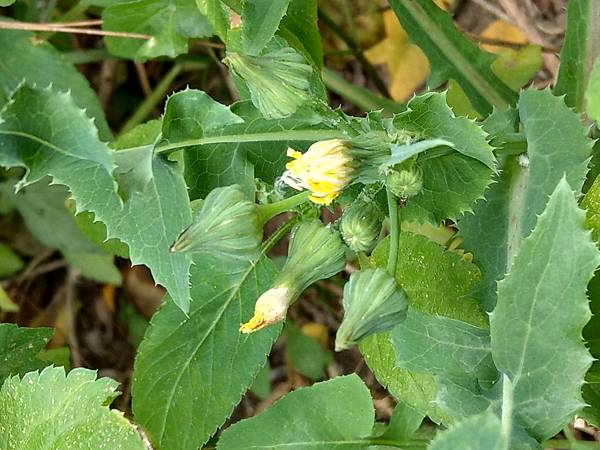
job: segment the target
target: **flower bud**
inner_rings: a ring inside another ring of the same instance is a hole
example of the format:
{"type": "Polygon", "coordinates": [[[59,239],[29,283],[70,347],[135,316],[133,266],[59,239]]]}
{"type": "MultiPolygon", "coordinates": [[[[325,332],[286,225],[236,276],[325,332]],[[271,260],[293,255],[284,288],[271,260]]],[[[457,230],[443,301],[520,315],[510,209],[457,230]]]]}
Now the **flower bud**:
{"type": "Polygon", "coordinates": [[[258,330],[266,326],[283,320],[288,308],[308,286],[321,279],[328,278],[341,271],[345,265],[345,248],[338,233],[316,220],[298,224],[291,233],[287,259],[280,273],[273,284],[272,288],[259,297],[255,306],[254,316],[239,328],[242,333],[250,333],[258,330]]]}
{"type": "Polygon", "coordinates": [[[171,247],[171,252],[203,252],[214,253],[236,259],[248,259],[256,256],[259,251],[263,233],[257,209],[255,204],[247,200],[239,185],[233,185],[212,190],[208,195],[201,207],[194,215],[193,222],[187,229],[183,231],[171,247]]]}
{"type": "Polygon", "coordinates": [[[275,44],[281,47],[266,52],[258,56],[229,52],[224,61],[237,76],[244,80],[249,90],[252,102],[264,117],[271,119],[287,117],[295,112],[309,97],[309,77],[312,72],[312,68],[305,60],[303,56],[290,47],[284,45],[281,40],[276,40],[275,44]]]}
{"type": "Polygon", "coordinates": [[[391,171],[386,178],[386,185],[395,196],[406,199],[414,196],[421,192],[423,184],[421,169],[411,169],[409,170],[391,171]]]}
{"type": "Polygon", "coordinates": [[[340,223],[340,230],[343,240],[350,249],[356,252],[364,252],[369,251],[374,247],[381,232],[383,215],[378,206],[373,202],[364,201],[359,199],[353,202],[343,213],[340,223]]]}
{"type": "Polygon", "coordinates": [[[367,336],[376,333],[389,330],[406,318],[408,300],[405,292],[397,284],[394,278],[385,269],[377,268],[353,273],[344,288],[343,303],[345,311],[343,320],[336,334],[335,350],[338,351],[350,348],[367,336]]]}

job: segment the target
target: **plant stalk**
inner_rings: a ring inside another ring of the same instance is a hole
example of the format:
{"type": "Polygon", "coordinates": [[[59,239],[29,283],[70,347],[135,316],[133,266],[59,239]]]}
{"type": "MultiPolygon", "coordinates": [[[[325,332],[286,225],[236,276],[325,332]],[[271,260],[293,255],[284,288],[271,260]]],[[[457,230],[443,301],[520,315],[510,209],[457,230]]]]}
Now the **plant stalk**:
{"type": "Polygon", "coordinates": [[[390,226],[390,244],[388,257],[387,270],[391,276],[395,278],[398,254],[399,236],[400,229],[397,199],[389,189],[386,189],[389,216],[390,226]]]}
{"type": "Polygon", "coordinates": [[[264,204],[257,207],[260,219],[263,225],[272,218],[282,213],[290,211],[307,201],[311,191],[304,191],[295,195],[277,202],[269,204],[264,204]]]}

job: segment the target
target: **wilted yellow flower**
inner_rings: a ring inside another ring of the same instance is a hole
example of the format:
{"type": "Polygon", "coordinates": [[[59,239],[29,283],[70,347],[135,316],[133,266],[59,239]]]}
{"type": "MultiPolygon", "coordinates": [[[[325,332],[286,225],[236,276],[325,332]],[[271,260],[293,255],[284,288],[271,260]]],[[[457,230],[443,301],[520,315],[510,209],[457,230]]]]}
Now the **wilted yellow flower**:
{"type": "Polygon", "coordinates": [[[354,170],[353,159],[345,142],[339,139],[332,139],[317,142],[311,145],[305,154],[289,148],[286,154],[295,159],[286,164],[287,171],[283,174],[282,181],[297,190],[308,189],[313,193],[308,198],[316,204],[329,205],[334,199],[338,197],[342,190],[353,181],[353,174],[354,170]]]}
{"type": "Polygon", "coordinates": [[[284,319],[289,305],[291,301],[289,288],[281,287],[276,287],[268,290],[259,297],[255,305],[254,316],[246,323],[241,325],[240,331],[246,334],[254,332],[263,328],[268,325],[276,323],[284,319]]]}

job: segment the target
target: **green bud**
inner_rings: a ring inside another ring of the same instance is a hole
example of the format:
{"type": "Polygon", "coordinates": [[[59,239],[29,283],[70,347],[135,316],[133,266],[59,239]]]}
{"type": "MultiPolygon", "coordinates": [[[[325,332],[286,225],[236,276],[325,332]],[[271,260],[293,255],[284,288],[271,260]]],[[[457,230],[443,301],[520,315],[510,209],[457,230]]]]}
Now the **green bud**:
{"type": "Polygon", "coordinates": [[[308,286],[321,279],[328,278],[341,271],[345,265],[345,247],[338,233],[316,220],[299,223],[292,231],[288,251],[288,257],[278,276],[270,289],[259,297],[255,305],[254,316],[239,328],[242,333],[252,333],[264,327],[278,322],[284,319],[288,308],[308,286]]]}
{"type": "Polygon", "coordinates": [[[389,330],[406,318],[408,300],[405,292],[397,284],[394,278],[385,269],[377,268],[353,273],[344,288],[343,301],[345,311],[343,320],[336,334],[335,349],[338,351],[350,348],[366,337],[372,334],[389,330]]]}
{"type": "Polygon", "coordinates": [[[303,56],[290,47],[284,45],[281,40],[276,39],[269,50],[258,56],[252,56],[239,53],[229,52],[224,61],[230,68],[232,72],[245,82],[249,90],[252,102],[265,118],[282,118],[293,114],[309,97],[309,77],[312,72],[312,68],[305,60],[303,56]],[[273,50],[273,46],[280,47],[273,50]]]}
{"type": "Polygon", "coordinates": [[[356,252],[364,252],[369,251],[374,247],[381,232],[383,215],[378,207],[375,203],[362,200],[355,200],[349,207],[345,209],[340,222],[340,231],[344,241],[350,249],[356,252]]]}
{"type": "Polygon", "coordinates": [[[422,173],[421,169],[411,169],[407,170],[393,171],[389,173],[386,179],[386,185],[395,196],[406,199],[414,196],[421,192],[423,184],[422,173]]]}
{"type": "Polygon", "coordinates": [[[194,215],[193,222],[187,229],[183,231],[171,247],[171,251],[183,253],[191,252],[195,253],[202,252],[214,253],[237,259],[248,259],[257,255],[259,251],[263,233],[257,209],[255,204],[247,200],[239,185],[232,185],[227,187],[217,188],[211,191],[203,202],[201,207],[194,215]]]}
{"type": "Polygon", "coordinates": [[[278,287],[292,287],[292,291],[297,292],[298,295],[309,286],[318,280],[329,278],[344,269],[346,249],[338,233],[330,227],[324,225],[318,220],[312,220],[296,225],[291,234],[287,259],[274,285],[278,287]]]}

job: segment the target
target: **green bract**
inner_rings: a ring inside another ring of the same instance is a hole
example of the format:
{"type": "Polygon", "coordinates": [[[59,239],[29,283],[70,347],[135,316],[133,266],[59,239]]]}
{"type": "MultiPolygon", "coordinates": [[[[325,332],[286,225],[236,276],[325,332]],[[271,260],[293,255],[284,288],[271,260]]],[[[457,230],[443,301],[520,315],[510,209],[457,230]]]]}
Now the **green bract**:
{"type": "Polygon", "coordinates": [[[237,76],[244,80],[250,92],[252,102],[260,111],[265,118],[283,118],[291,115],[310,97],[309,90],[310,84],[308,79],[312,71],[311,67],[300,54],[290,47],[284,47],[268,51],[259,56],[252,56],[234,52],[228,52],[225,62],[237,76]]]}
{"type": "Polygon", "coordinates": [[[362,339],[372,334],[389,330],[402,321],[406,316],[408,305],[408,298],[403,289],[399,287],[394,279],[385,269],[369,269],[353,273],[344,288],[343,302],[345,311],[343,320],[336,334],[335,348],[337,352],[354,346],[362,339]]]}
{"type": "Polygon", "coordinates": [[[423,185],[423,178],[422,173],[417,167],[409,170],[391,171],[387,176],[386,181],[386,185],[391,192],[398,197],[406,199],[415,196],[421,192],[423,185]]]}
{"type": "Polygon", "coordinates": [[[171,252],[194,253],[205,252],[217,254],[237,259],[254,258],[258,253],[262,237],[262,229],[259,216],[255,204],[247,200],[239,185],[233,185],[227,187],[214,189],[205,199],[200,210],[195,213],[192,224],[183,231],[171,247],[171,252]]]}
{"type": "Polygon", "coordinates": [[[343,213],[340,223],[340,231],[344,241],[349,248],[356,252],[361,252],[370,251],[376,243],[381,231],[382,225],[383,215],[379,208],[374,202],[365,201],[359,199],[352,203],[343,213]]]}

